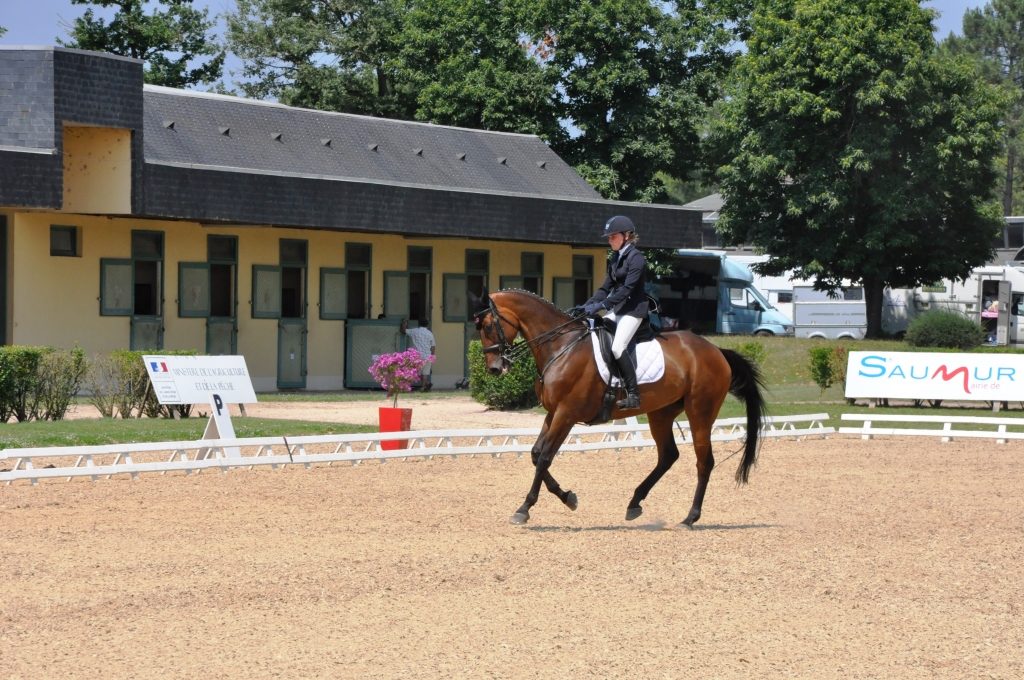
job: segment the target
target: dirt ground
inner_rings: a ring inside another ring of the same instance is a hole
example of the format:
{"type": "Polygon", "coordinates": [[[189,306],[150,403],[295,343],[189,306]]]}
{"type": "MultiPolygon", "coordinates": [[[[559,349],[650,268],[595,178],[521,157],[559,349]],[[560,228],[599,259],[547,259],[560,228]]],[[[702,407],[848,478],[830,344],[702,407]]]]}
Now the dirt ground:
{"type": "MultiPolygon", "coordinates": [[[[735,457],[716,469],[697,531],[676,527],[689,508],[694,482],[692,451],[654,488],[641,519],[629,524],[622,519],[631,491],[653,465],[653,452],[560,455],[552,473],[579,496],[580,508],[572,513],[546,492],[523,528],[507,523],[528,489],[532,469],[528,459],[479,457],[164,476],[0,486],[0,678],[51,678],[482,678],[1024,678],[1024,504],[1021,500],[1022,444],[833,438],[765,442],[751,485],[738,489],[731,480],[735,457]]],[[[427,399],[414,404],[414,427],[518,425],[538,414],[465,413],[476,405],[427,399]]],[[[351,419],[360,408],[375,418],[375,403],[314,405],[265,404],[247,411],[256,415],[351,419]]],[[[718,447],[720,461],[736,446],[718,447]]]]}

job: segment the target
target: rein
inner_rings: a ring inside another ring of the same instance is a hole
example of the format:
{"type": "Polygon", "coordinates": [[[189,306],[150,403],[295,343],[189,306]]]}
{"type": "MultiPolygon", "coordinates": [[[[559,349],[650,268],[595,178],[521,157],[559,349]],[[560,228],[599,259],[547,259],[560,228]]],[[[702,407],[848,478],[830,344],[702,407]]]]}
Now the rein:
{"type": "MultiPolygon", "coordinates": [[[[517,327],[513,323],[501,315],[493,301],[488,297],[489,312],[495,320],[495,324],[498,337],[498,343],[482,348],[483,353],[498,353],[502,360],[510,365],[530,353],[533,346],[537,346],[550,341],[564,333],[563,329],[579,321],[574,317],[542,333],[531,339],[526,339],[518,345],[508,342],[501,321],[507,322],[510,326],[517,327]]],[[[582,328],[583,332],[578,337],[552,357],[543,368],[538,370],[542,380],[545,373],[552,364],[582,341],[588,334],[586,330],[582,328]]]]}

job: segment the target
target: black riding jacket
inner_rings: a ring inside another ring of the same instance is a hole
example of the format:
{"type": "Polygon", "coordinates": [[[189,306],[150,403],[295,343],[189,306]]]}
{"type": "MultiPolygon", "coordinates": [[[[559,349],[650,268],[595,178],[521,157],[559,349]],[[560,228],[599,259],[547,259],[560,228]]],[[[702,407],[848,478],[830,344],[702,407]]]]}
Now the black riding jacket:
{"type": "Polygon", "coordinates": [[[649,304],[645,291],[646,275],[646,262],[644,256],[637,247],[630,245],[623,256],[609,261],[605,280],[588,302],[601,302],[604,307],[619,316],[630,316],[642,318],[648,314],[649,304]]]}

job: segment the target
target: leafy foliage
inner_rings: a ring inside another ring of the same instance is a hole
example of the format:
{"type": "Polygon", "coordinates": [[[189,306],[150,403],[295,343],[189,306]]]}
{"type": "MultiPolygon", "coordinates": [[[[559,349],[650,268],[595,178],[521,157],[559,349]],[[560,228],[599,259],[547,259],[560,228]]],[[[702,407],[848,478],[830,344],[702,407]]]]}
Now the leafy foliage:
{"type": "Polygon", "coordinates": [[[44,355],[38,368],[38,394],[41,411],[40,417],[46,420],[55,421],[62,420],[66,414],[72,400],[81,387],[89,365],[84,352],[79,346],[69,350],[55,350],[44,355]]]}
{"type": "Polygon", "coordinates": [[[943,47],[953,54],[965,54],[976,58],[981,72],[987,80],[1003,89],[1012,103],[1004,117],[1004,148],[1001,162],[1004,179],[1001,193],[1004,215],[1019,215],[1024,209],[1024,199],[1015,190],[1022,178],[1017,172],[1024,154],[1024,138],[1021,134],[1024,123],[1024,32],[1020,31],[1024,23],[1024,0],[991,0],[982,7],[969,9],[963,15],[963,36],[950,35],[943,43],[943,47]]]}
{"type": "Polygon", "coordinates": [[[288,105],[404,119],[415,119],[415,92],[398,80],[394,59],[398,49],[405,0],[353,0],[345,4],[291,0],[236,0],[236,11],[227,13],[227,45],[243,62],[241,89],[250,97],[274,98],[288,105]]]}
{"type": "Polygon", "coordinates": [[[977,347],[984,341],[985,331],[978,323],[955,312],[940,310],[933,310],[919,316],[909,325],[904,339],[910,346],[921,347],[969,349],[977,347]]]}
{"type": "Polygon", "coordinates": [[[88,401],[106,418],[117,416],[123,419],[135,417],[139,418],[176,417],[187,418],[191,413],[193,404],[173,405],[161,405],[157,398],[143,360],[144,355],[153,354],[189,356],[197,354],[194,350],[115,350],[107,354],[97,357],[92,361],[84,379],[88,401]]]}
{"type": "Polygon", "coordinates": [[[760,367],[764,365],[767,355],[767,351],[762,343],[755,341],[747,341],[739,345],[736,350],[739,354],[760,367]]]}
{"type": "Polygon", "coordinates": [[[106,52],[145,60],[145,79],[147,83],[178,88],[183,88],[200,83],[212,83],[221,77],[225,55],[209,32],[215,23],[208,18],[208,10],[192,7],[193,0],[157,0],[163,10],[154,8],[150,14],[145,13],[146,0],[70,0],[75,5],[94,5],[102,8],[118,8],[109,23],[96,17],[92,7],[74,21],[68,41],[58,41],[62,46],[106,52]],[[191,63],[204,57],[210,58],[192,68],[191,63]]]}
{"type": "Polygon", "coordinates": [[[2,346],[0,350],[0,422],[5,422],[13,416],[19,423],[38,417],[39,368],[46,354],[53,351],[52,348],[39,346],[2,346]]]}
{"type": "Polygon", "coordinates": [[[521,359],[514,363],[506,374],[494,376],[487,372],[481,343],[478,339],[469,343],[468,353],[471,395],[475,400],[484,404],[491,408],[501,410],[511,410],[535,407],[539,402],[535,386],[538,377],[538,371],[532,355],[528,353],[521,359]]]}
{"type": "Polygon", "coordinates": [[[747,54],[741,57],[712,127],[709,144],[725,202],[717,227],[728,242],[750,242],[773,257],[759,269],[767,275],[791,270],[826,289],[836,289],[846,278],[865,285],[869,337],[880,337],[883,287],[908,287],[943,278],[964,276],[990,256],[992,238],[1001,227],[1000,209],[990,197],[995,177],[993,160],[998,152],[1004,98],[979,78],[971,62],[937,55],[931,33],[931,13],[913,0],[779,0],[757,4],[747,54]]]}
{"type": "Polygon", "coordinates": [[[839,345],[812,346],[808,351],[810,356],[809,367],[811,376],[814,381],[823,392],[835,384],[840,384],[845,388],[848,359],[848,351],[846,347],[839,345]]]}
{"type": "Polygon", "coordinates": [[[736,3],[718,1],[666,3],[609,0],[581,3],[568,0],[540,0],[526,4],[532,8],[530,19],[534,52],[543,63],[560,118],[579,132],[564,140],[552,140],[553,147],[607,198],[643,202],[666,201],[668,194],[667,177],[689,178],[697,152],[705,108],[719,96],[718,84],[732,65],[736,3]]]}
{"type": "Polygon", "coordinates": [[[809,351],[810,359],[810,373],[813,380],[823,392],[833,385],[834,379],[831,360],[832,354],[832,348],[827,346],[812,347],[809,351]]]}
{"type": "Polygon", "coordinates": [[[70,403],[80,386],[87,367],[87,362],[81,349],[64,350],[38,346],[0,346],[0,422],[7,422],[12,416],[20,422],[35,420],[61,420],[66,413],[70,403]]]}

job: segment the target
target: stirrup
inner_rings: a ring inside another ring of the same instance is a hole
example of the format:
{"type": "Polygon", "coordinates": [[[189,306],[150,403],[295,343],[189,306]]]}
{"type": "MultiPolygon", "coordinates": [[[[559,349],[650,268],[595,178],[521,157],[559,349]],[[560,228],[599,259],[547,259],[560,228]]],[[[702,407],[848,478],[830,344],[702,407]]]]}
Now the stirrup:
{"type": "Polygon", "coordinates": [[[623,410],[636,409],[640,407],[640,399],[638,394],[634,393],[627,393],[625,399],[616,402],[616,407],[623,410]]]}

